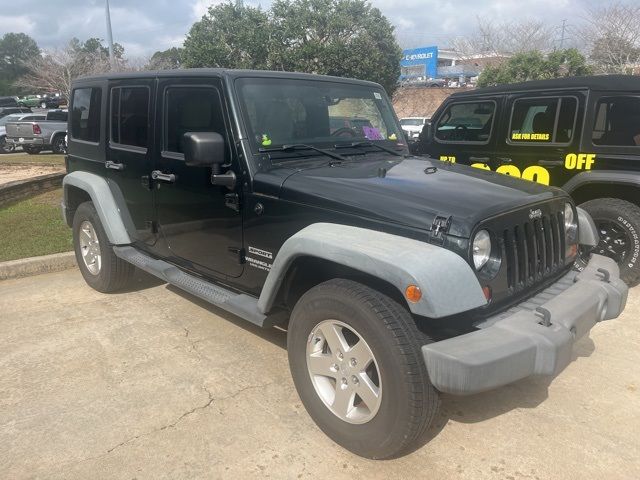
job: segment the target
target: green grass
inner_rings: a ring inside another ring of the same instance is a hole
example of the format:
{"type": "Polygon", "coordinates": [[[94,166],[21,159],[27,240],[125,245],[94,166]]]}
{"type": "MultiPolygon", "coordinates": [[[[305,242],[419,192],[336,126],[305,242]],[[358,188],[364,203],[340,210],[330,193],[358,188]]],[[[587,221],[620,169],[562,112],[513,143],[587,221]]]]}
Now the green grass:
{"type": "Polygon", "coordinates": [[[9,154],[0,154],[0,164],[10,164],[33,165],[60,165],[64,166],[64,155],[58,155],[47,153],[42,153],[35,155],[30,155],[23,153],[13,153],[9,154]]]}
{"type": "Polygon", "coordinates": [[[60,207],[62,192],[61,188],[19,202],[6,207],[0,208],[0,262],[5,261],[69,251],[73,250],[71,229],[63,222],[60,207]]]}

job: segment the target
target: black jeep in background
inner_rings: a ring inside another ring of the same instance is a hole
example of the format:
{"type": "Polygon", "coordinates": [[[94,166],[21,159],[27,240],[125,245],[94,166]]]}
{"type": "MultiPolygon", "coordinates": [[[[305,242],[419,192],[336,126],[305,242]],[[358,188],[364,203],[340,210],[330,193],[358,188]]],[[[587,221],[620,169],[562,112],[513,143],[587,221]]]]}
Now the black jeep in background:
{"type": "Polygon", "coordinates": [[[389,458],[410,449],[435,419],[439,391],[462,395],[488,390],[534,375],[556,375],[572,360],[572,345],[600,321],[617,317],[624,308],[628,292],[614,260],[594,254],[580,273],[572,268],[580,247],[588,249],[598,243],[592,219],[561,190],[473,168],[408,155],[400,126],[384,89],[375,83],[325,76],[276,72],[199,69],[105,75],[74,81],[71,97],[63,212],[73,234],[77,263],[87,283],[101,293],[125,288],[137,267],[258,326],[286,328],[290,369],[297,390],[310,416],[329,437],[357,454],[373,458],[389,458]]]}
{"type": "Polygon", "coordinates": [[[439,108],[423,131],[414,151],[445,161],[461,163],[562,188],[593,217],[600,235],[600,242],[595,251],[618,261],[623,280],[632,287],[640,282],[640,76],[592,76],[528,82],[487,88],[453,94],[439,108]]]}

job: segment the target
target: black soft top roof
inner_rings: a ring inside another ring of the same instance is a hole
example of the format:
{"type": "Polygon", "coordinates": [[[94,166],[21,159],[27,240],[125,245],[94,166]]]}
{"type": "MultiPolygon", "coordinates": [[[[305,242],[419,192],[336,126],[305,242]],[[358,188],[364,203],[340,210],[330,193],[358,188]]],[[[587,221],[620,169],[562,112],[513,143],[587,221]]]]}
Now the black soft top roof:
{"type": "Polygon", "coordinates": [[[640,76],[624,75],[601,75],[597,76],[590,76],[572,77],[544,80],[539,80],[488,87],[478,89],[464,92],[455,93],[450,97],[461,97],[490,94],[524,92],[544,90],[577,89],[589,89],[599,91],[640,91],[640,76]]]}
{"type": "Polygon", "coordinates": [[[304,73],[286,72],[281,71],[226,69],[216,68],[195,68],[193,69],[181,69],[146,71],[111,73],[106,73],[94,76],[82,77],[74,81],[74,84],[80,84],[103,80],[115,80],[128,79],[172,77],[183,78],[206,77],[223,77],[227,78],[254,77],[286,79],[294,79],[338,82],[345,83],[363,85],[381,88],[377,83],[361,80],[331,76],[304,73]]]}

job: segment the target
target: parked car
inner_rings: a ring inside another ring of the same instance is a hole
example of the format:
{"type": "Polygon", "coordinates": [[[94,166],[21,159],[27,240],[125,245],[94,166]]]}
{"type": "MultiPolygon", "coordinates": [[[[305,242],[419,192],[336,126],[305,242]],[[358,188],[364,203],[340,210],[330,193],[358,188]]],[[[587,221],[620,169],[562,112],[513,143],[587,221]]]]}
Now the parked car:
{"type": "Polygon", "coordinates": [[[32,109],[25,107],[0,107],[0,118],[2,118],[8,115],[19,113],[32,113],[32,109]]]}
{"type": "Polygon", "coordinates": [[[65,137],[67,129],[67,120],[68,112],[57,110],[47,112],[45,121],[32,121],[10,122],[6,123],[6,144],[15,147],[20,146],[23,150],[29,154],[37,154],[44,150],[50,150],[56,153],[61,154],[66,152],[66,146],[65,137]]]}
{"type": "Polygon", "coordinates": [[[17,97],[7,96],[0,96],[0,107],[17,107],[18,105],[16,98],[17,97]]]}
{"type": "Polygon", "coordinates": [[[29,95],[18,98],[18,105],[28,107],[34,108],[32,107],[47,108],[59,108],[61,104],[60,98],[54,95],[29,95]]]}
{"type": "Polygon", "coordinates": [[[631,287],[640,283],[640,77],[608,75],[527,82],[453,94],[442,104],[432,118],[431,126],[425,128],[415,151],[443,160],[465,164],[562,188],[572,196],[575,202],[591,214],[601,236],[596,251],[615,260],[620,268],[622,277],[631,287]]]}
{"type": "Polygon", "coordinates": [[[400,123],[404,132],[407,134],[408,138],[413,139],[418,138],[421,132],[424,125],[429,119],[429,117],[406,117],[400,119],[400,123]]]}
{"type": "Polygon", "coordinates": [[[42,114],[24,113],[20,113],[16,114],[13,114],[0,118],[0,153],[9,153],[15,150],[14,144],[7,144],[6,139],[6,124],[9,122],[32,121],[40,121],[45,119],[46,115],[42,114]]]}
{"type": "Polygon", "coordinates": [[[459,395],[489,390],[535,374],[556,375],[572,360],[571,346],[600,321],[617,317],[625,306],[627,291],[613,259],[594,254],[582,272],[572,269],[579,249],[597,245],[597,232],[588,214],[575,206],[567,192],[510,177],[409,155],[389,98],[379,84],[335,77],[278,72],[201,69],[163,72],[114,73],[76,80],[72,85],[63,214],[72,231],[77,262],[87,284],[103,293],[127,287],[136,267],[263,328],[278,325],[287,329],[287,349],[293,382],[310,416],[327,435],[356,454],[372,458],[389,458],[412,448],[436,417],[439,391],[459,395]],[[343,128],[331,131],[331,114],[369,120],[357,136],[342,136],[343,128]]]}

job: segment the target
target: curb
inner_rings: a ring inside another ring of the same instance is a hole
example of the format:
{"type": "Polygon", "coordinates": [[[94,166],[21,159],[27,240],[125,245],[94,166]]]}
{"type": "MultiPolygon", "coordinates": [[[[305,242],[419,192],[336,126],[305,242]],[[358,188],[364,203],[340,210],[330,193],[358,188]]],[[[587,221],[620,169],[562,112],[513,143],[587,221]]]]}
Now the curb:
{"type": "Polygon", "coordinates": [[[67,252],[15,260],[0,263],[0,281],[4,280],[24,277],[46,273],[61,271],[76,267],[75,253],[73,252],[67,252]]]}
{"type": "Polygon", "coordinates": [[[15,181],[10,182],[0,185],[0,208],[32,196],[52,190],[62,185],[62,180],[66,173],[65,171],[52,173],[15,181]]]}

